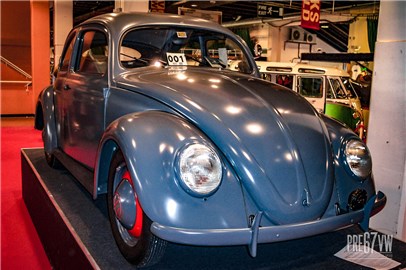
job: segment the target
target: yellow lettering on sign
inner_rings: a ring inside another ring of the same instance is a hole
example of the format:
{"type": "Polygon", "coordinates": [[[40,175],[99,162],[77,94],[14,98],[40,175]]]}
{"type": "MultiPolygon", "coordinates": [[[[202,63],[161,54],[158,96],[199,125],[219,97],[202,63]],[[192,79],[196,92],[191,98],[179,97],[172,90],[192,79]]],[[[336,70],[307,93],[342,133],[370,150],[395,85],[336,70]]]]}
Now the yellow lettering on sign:
{"type": "Polygon", "coordinates": [[[313,22],[319,22],[320,19],[319,14],[320,13],[314,13],[312,12],[310,17],[310,21],[313,22]]]}
{"type": "Polygon", "coordinates": [[[310,10],[304,9],[303,8],[302,15],[303,20],[308,21],[309,21],[310,14],[310,10]]]}
{"type": "Polygon", "coordinates": [[[151,12],[155,12],[164,13],[165,11],[165,1],[161,0],[151,0],[150,3],[150,8],[151,12]]]}
{"type": "Polygon", "coordinates": [[[304,0],[302,3],[302,18],[304,21],[319,22],[320,18],[320,0],[304,0]]]}

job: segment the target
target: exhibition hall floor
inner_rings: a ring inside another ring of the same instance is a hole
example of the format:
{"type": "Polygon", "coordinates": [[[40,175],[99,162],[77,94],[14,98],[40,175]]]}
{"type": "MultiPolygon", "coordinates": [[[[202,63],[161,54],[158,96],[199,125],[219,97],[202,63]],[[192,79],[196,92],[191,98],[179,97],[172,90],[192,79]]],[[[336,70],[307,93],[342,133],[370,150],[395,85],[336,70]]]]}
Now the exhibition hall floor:
{"type": "Polygon", "coordinates": [[[20,149],[25,148],[42,147],[41,132],[33,129],[33,118],[1,118],[1,269],[42,269],[40,270],[52,269],[49,262],[22,198],[21,185],[21,168],[20,149]]]}

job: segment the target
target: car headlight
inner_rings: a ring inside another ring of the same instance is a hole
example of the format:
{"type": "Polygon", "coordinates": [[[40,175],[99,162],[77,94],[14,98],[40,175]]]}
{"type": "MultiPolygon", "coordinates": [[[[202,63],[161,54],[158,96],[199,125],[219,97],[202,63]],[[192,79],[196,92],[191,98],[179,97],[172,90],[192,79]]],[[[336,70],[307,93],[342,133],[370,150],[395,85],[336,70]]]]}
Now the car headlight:
{"type": "Polygon", "coordinates": [[[370,153],[366,145],[362,141],[356,140],[349,140],[346,145],[344,150],[345,158],[347,164],[351,172],[358,177],[363,178],[363,179],[367,177],[371,174],[372,168],[372,162],[370,153]]]}
{"type": "Polygon", "coordinates": [[[209,195],[215,191],[221,183],[222,175],[222,165],[219,157],[216,152],[207,146],[202,144],[192,144],[182,149],[182,150],[179,156],[178,169],[178,173],[181,180],[180,183],[185,190],[196,196],[201,197],[209,195]]]}

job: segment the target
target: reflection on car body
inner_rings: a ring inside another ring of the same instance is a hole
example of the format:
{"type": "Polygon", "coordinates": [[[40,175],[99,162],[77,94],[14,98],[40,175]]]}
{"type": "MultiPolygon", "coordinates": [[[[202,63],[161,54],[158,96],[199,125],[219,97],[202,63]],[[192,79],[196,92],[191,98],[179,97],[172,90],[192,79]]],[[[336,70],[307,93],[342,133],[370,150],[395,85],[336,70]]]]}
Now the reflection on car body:
{"type": "Polygon", "coordinates": [[[111,13],[92,18],[73,29],[68,35],[54,84],[44,89],[39,98],[36,111],[36,128],[43,130],[44,149],[46,160],[53,168],[63,164],[96,199],[101,194],[106,194],[111,229],[118,247],[126,259],[140,267],[154,264],[163,256],[167,242],[207,246],[248,245],[251,256],[256,256],[257,244],[295,239],[338,229],[353,224],[359,224],[367,230],[369,218],[384,207],[387,198],[383,193],[374,191],[371,157],[367,147],[353,132],[341,124],[320,114],[302,97],[275,84],[261,79],[255,62],[243,40],[220,25],[196,18],[182,16],[135,13],[111,13]],[[226,63],[239,60],[245,73],[229,70],[226,63]]]}

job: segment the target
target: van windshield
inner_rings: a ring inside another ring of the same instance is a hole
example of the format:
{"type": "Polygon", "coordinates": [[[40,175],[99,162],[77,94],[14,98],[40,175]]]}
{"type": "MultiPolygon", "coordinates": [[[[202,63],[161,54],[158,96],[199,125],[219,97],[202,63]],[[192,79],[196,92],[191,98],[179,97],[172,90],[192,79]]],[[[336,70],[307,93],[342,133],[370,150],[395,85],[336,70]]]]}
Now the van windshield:
{"type": "Polygon", "coordinates": [[[350,81],[350,77],[341,77],[341,80],[345,88],[349,94],[350,96],[350,98],[354,98],[358,97],[354,88],[353,87],[353,86],[350,81]]]}
{"type": "Polygon", "coordinates": [[[357,96],[349,80],[351,78],[347,77],[329,77],[329,78],[327,86],[327,97],[330,98],[337,99],[341,99],[356,98],[357,96]]]}

